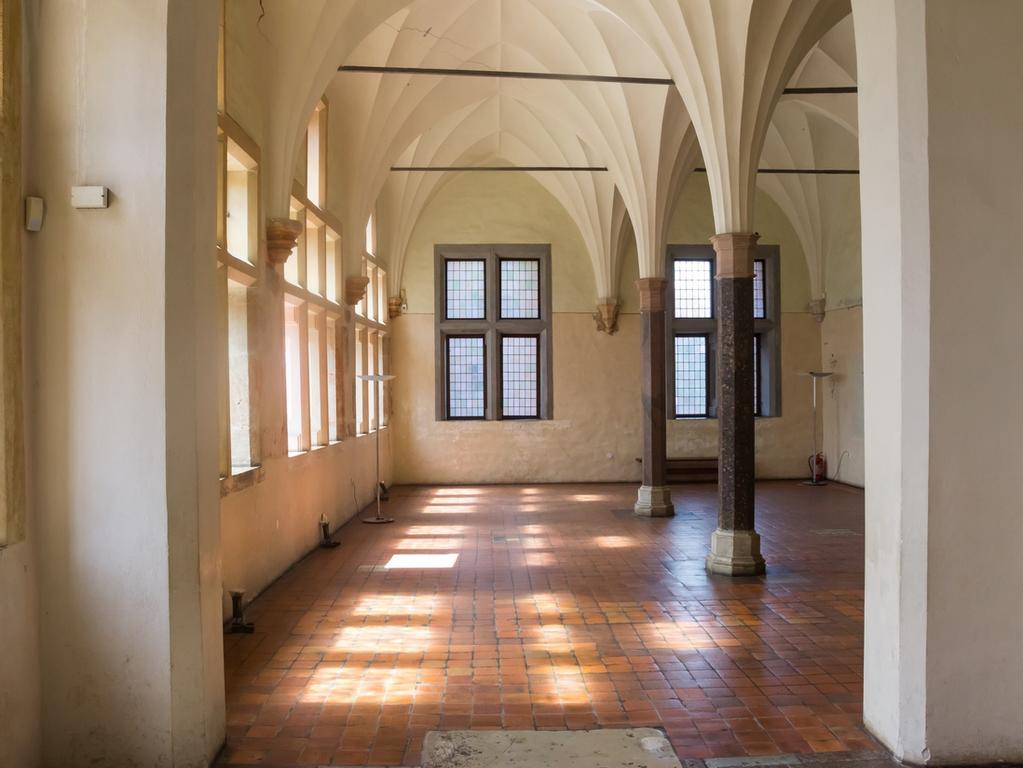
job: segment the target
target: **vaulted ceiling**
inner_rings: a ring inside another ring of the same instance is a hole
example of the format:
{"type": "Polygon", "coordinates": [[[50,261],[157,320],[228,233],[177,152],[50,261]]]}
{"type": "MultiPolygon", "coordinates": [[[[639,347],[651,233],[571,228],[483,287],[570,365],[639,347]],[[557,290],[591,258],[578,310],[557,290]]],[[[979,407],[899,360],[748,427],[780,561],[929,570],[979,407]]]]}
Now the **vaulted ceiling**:
{"type": "MultiPolygon", "coordinates": [[[[382,240],[392,262],[391,278],[399,282],[405,249],[419,214],[449,177],[435,173],[392,173],[392,166],[528,165],[533,166],[607,166],[608,172],[538,173],[535,178],[559,200],[577,224],[590,253],[599,296],[615,297],[624,233],[631,224],[643,272],[658,273],[669,212],[683,180],[697,164],[706,166],[718,231],[749,231],[753,225],[753,194],[756,166],[815,167],[827,146],[832,163],[855,163],[855,96],[780,96],[785,85],[831,86],[856,84],[851,21],[839,22],[849,9],[843,0],[412,0],[277,0],[269,6],[279,50],[301,55],[283,57],[274,85],[304,116],[332,78],[342,103],[332,102],[332,118],[344,122],[344,219],[359,223],[378,207],[389,223],[382,240]],[[608,75],[674,79],[674,85],[657,85],[335,72],[341,64],[608,75]]],[[[827,222],[815,176],[760,176],[760,183],[792,220],[810,261],[826,250],[827,222]]],[[[304,121],[277,117],[277,137],[286,152],[281,165],[288,167],[287,147],[298,143],[304,121]]],[[[811,278],[821,270],[811,263],[811,278]]]]}

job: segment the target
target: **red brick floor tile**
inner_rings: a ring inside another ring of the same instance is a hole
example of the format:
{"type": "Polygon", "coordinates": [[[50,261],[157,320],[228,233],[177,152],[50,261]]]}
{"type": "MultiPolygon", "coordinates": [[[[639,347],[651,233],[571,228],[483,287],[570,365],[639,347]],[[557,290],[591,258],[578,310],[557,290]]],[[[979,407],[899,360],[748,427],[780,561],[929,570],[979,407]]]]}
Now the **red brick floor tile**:
{"type": "Polygon", "coordinates": [[[630,515],[636,489],[623,485],[519,487],[395,488],[387,510],[398,522],[385,528],[351,523],[338,533],[341,548],[316,552],[282,577],[248,608],[256,633],[225,637],[228,735],[224,764],[416,765],[429,729],[576,729],[649,725],[664,728],[681,758],[879,749],[862,728],[863,493],[843,487],[811,488],[779,482],[758,485],[758,528],[769,570],[765,578],[708,577],[702,564],[716,520],[714,486],[686,486],[675,489],[676,518],[651,520],[630,515]],[[387,568],[394,554],[458,555],[453,567],[387,568]]]}

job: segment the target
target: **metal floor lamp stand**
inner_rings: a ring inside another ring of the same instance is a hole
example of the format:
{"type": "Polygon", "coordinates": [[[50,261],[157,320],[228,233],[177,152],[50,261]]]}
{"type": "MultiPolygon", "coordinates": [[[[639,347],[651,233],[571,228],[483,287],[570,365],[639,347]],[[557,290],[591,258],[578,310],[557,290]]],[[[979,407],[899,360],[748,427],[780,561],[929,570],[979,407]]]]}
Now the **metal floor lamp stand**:
{"type": "Polygon", "coordinates": [[[820,454],[819,445],[818,416],[818,381],[833,376],[833,372],[810,371],[801,375],[810,377],[812,386],[813,430],[813,452],[809,460],[810,472],[810,479],[802,482],[806,486],[823,486],[829,484],[826,479],[817,480],[816,463],[817,456],[820,454]]]}
{"type": "MultiPolygon", "coordinates": [[[[376,464],[376,480],[375,484],[376,508],[376,516],[371,518],[361,518],[361,522],[368,524],[386,524],[395,522],[394,518],[384,517],[381,508],[380,456],[380,435],[381,429],[379,415],[375,438],[376,464]]],[[[375,385],[395,379],[395,375],[360,375],[355,378],[361,381],[371,382],[375,385]]],[[[382,396],[377,400],[382,406],[383,400],[382,396]]],[[[378,407],[378,414],[381,412],[383,407],[378,407]]]]}

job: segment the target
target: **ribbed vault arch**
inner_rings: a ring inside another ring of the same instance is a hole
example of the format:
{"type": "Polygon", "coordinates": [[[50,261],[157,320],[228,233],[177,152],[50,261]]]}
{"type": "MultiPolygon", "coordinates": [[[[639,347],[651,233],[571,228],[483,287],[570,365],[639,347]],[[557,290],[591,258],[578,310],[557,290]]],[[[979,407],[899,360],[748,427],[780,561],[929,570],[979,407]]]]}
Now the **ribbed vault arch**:
{"type": "MultiPolygon", "coordinates": [[[[846,0],[519,0],[269,0],[264,27],[278,52],[269,87],[280,107],[269,116],[270,147],[265,162],[270,184],[269,213],[286,213],[290,174],[308,114],[342,63],[386,63],[394,65],[516,69],[673,77],[676,88],[554,83],[366,75],[349,76],[343,113],[347,123],[345,156],[358,160],[346,166],[344,221],[348,230],[357,232],[386,184],[389,165],[446,116],[500,95],[505,105],[513,103],[561,120],[561,130],[574,131],[596,160],[606,165],[635,235],[642,276],[659,276],[667,208],[688,163],[703,153],[719,233],[752,230],[755,173],[781,91],[826,31],[850,11],[846,0]]],[[[616,291],[615,233],[623,228],[606,219],[615,195],[558,184],[558,196],[572,213],[593,252],[599,290],[616,291]],[[593,212],[603,212],[604,222],[593,223],[593,212]]],[[[563,155],[567,147],[535,137],[523,138],[521,125],[514,133],[537,160],[563,155]]],[[[437,182],[424,180],[400,195],[401,199],[420,202],[427,187],[437,182]]]]}

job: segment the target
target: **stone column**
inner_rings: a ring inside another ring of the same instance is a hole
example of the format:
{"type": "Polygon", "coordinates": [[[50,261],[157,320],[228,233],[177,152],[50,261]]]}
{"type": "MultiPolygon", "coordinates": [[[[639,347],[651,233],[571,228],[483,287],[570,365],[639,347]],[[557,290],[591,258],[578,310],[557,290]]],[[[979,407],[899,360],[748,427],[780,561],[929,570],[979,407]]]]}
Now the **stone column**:
{"type": "Polygon", "coordinates": [[[759,537],[754,528],[755,437],[753,351],[753,261],[758,234],[721,234],[712,238],[717,257],[717,306],[718,326],[717,359],[719,444],[719,507],[718,528],[713,534],[706,566],[710,573],[738,576],[764,573],[765,564],[760,552],[759,537]]]}
{"type": "Polygon", "coordinates": [[[666,319],[665,292],[667,281],[663,278],[643,278],[637,281],[640,297],[642,337],[643,473],[643,481],[634,510],[637,515],[655,517],[674,516],[674,509],[666,482],[666,381],[665,374],[666,352],[666,319]]]}

